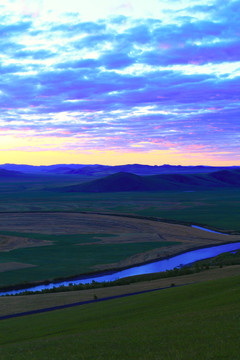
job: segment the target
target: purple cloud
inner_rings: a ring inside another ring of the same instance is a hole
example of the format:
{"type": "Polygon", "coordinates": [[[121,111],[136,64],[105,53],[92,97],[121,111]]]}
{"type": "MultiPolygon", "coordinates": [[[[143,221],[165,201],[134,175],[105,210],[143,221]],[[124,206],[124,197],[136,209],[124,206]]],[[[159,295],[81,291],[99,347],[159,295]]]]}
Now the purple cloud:
{"type": "Polygon", "coordinates": [[[238,1],[210,5],[193,6],[176,13],[175,22],[169,23],[163,22],[158,19],[134,19],[123,16],[92,22],[81,22],[78,17],[74,17],[74,22],[66,19],[65,23],[47,23],[42,27],[38,27],[35,22],[25,20],[7,24],[7,18],[3,18],[5,25],[0,26],[0,44],[3,56],[0,61],[0,104],[3,121],[2,126],[17,131],[24,130],[26,137],[30,128],[37,136],[55,136],[75,139],[71,146],[78,146],[75,140],[88,137],[91,141],[84,143],[85,148],[123,149],[143,151],[154,149],[165,149],[171,146],[177,149],[199,149],[199,151],[222,151],[226,148],[236,154],[239,141],[240,67],[240,42],[238,1]],[[197,13],[209,13],[208,18],[197,17],[197,13]]]}

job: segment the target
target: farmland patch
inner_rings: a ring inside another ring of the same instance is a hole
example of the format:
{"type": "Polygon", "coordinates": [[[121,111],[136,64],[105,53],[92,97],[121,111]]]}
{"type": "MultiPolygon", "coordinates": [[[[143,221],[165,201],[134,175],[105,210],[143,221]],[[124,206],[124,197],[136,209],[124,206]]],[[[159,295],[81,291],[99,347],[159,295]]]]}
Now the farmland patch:
{"type": "Polygon", "coordinates": [[[52,243],[51,241],[47,240],[42,240],[26,237],[13,236],[9,235],[0,234],[0,251],[9,251],[20,248],[34,247],[51,245],[52,243]]]}
{"type": "Polygon", "coordinates": [[[0,273],[4,272],[17,270],[22,269],[33,267],[37,266],[36,265],[23,263],[15,262],[7,262],[5,263],[0,263],[0,273]]]}
{"type": "Polygon", "coordinates": [[[57,212],[47,213],[2,213],[0,219],[0,239],[2,235],[2,250],[0,254],[0,263],[11,263],[36,264],[35,268],[20,268],[16,271],[3,272],[5,276],[1,276],[0,287],[22,283],[48,280],[115,268],[127,267],[157,259],[167,258],[191,249],[235,241],[239,241],[239,236],[217,234],[186,226],[145,219],[103,214],[69,213],[61,213],[57,212]]]}

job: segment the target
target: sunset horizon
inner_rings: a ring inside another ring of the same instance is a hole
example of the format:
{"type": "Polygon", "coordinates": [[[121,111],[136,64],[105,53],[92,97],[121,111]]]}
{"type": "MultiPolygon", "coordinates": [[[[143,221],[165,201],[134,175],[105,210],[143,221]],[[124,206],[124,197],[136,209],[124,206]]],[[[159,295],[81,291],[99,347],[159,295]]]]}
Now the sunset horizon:
{"type": "MultiPolygon", "coordinates": [[[[81,155],[77,154],[71,155],[52,153],[52,157],[48,155],[43,156],[41,153],[34,153],[34,161],[28,153],[22,155],[19,161],[13,154],[6,158],[6,162],[1,155],[0,166],[8,164],[23,165],[38,166],[65,165],[75,164],[78,165],[105,165],[112,166],[136,164],[142,165],[155,166],[171,165],[172,166],[201,166],[224,167],[236,167],[240,166],[240,161],[223,161],[221,160],[217,161],[205,160],[199,161],[187,158],[181,161],[177,162],[175,156],[174,156],[168,160],[167,158],[161,159],[161,155],[155,154],[146,154],[148,153],[141,154],[141,158],[137,156],[139,154],[126,154],[126,156],[119,154],[110,154],[108,153],[103,156],[96,158],[95,154],[81,155]],[[151,156],[150,160],[147,159],[151,156]]],[[[191,158],[192,153],[188,155],[191,158]]]]}

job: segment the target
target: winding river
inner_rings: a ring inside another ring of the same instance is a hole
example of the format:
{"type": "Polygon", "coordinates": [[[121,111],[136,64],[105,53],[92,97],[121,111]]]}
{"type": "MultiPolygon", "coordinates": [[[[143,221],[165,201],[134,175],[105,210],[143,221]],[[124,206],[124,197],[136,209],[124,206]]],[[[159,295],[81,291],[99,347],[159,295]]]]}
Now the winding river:
{"type": "MultiPolygon", "coordinates": [[[[26,291],[31,291],[35,292],[44,290],[45,289],[51,289],[55,287],[66,286],[70,284],[74,284],[74,285],[90,283],[93,281],[100,282],[107,282],[112,281],[131,276],[161,272],[179,267],[193,263],[197,261],[202,260],[216,256],[222,253],[233,251],[240,249],[240,242],[226,244],[208,247],[200,249],[189,251],[172,257],[167,259],[159,260],[146,264],[132,267],[124,270],[114,271],[110,271],[95,275],[82,276],[77,279],[69,280],[56,283],[51,283],[47,285],[40,285],[23,289],[0,292],[0,296],[9,295],[13,295],[22,293],[26,291]]],[[[201,227],[197,227],[203,230],[213,232],[213,231],[201,227]]]]}

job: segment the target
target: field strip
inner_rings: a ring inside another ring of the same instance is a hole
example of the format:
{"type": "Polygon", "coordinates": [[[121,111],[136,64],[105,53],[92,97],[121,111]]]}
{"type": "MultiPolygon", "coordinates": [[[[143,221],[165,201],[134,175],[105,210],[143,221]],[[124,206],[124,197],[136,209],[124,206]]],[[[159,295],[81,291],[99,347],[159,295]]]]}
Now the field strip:
{"type": "Polygon", "coordinates": [[[34,267],[37,265],[24,263],[16,262],[7,262],[5,263],[0,263],[0,273],[3,272],[8,271],[12,271],[27,268],[34,267]]]}
{"type": "MultiPolygon", "coordinates": [[[[178,220],[160,217],[155,216],[141,215],[137,214],[119,213],[114,213],[106,211],[105,212],[93,211],[72,211],[60,210],[56,211],[48,210],[40,210],[34,211],[27,210],[23,211],[0,211],[0,214],[12,215],[25,214],[63,214],[72,214],[95,215],[116,217],[121,218],[125,218],[139,220],[146,220],[163,223],[170,224],[182,225],[191,227],[192,225],[196,226],[220,231],[217,227],[208,225],[203,223],[194,223],[194,221],[190,221],[178,220]]],[[[238,235],[240,232],[238,231],[232,231],[221,229],[221,233],[238,235]]]]}
{"type": "Polygon", "coordinates": [[[239,275],[240,275],[240,265],[235,265],[222,268],[217,268],[194,274],[167,278],[141,282],[128,285],[117,286],[106,288],[91,289],[85,290],[67,292],[18,296],[10,296],[0,297],[0,320],[6,317],[21,316],[36,313],[55,310],[67,307],[76,306],[103,300],[107,300],[119,297],[127,296],[150,291],[154,291],[170,287],[174,284],[176,286],[187,285],[192,283],[218,279],[239,275]]]}

